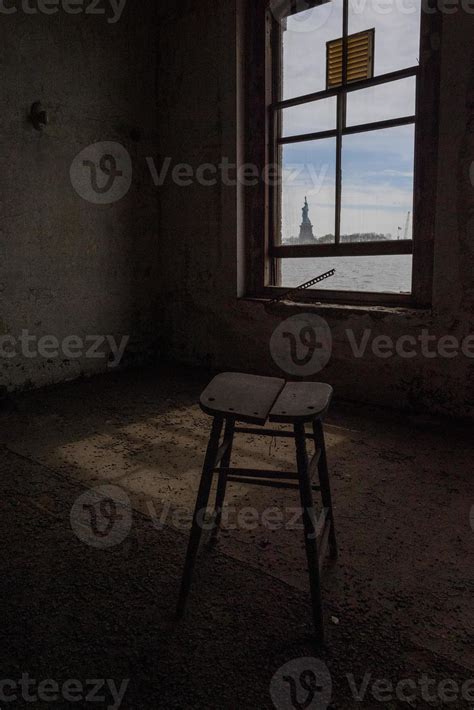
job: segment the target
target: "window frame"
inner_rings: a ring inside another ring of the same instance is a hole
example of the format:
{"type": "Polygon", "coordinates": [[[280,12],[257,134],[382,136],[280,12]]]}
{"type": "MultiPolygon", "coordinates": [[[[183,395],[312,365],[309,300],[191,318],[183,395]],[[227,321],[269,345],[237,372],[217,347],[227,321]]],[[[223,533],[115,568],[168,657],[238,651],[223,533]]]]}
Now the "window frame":
{"type": "MultiPolygon", "coordinates": [[[[398,240],[378,242],[340,243],[340,223],[335,244],[276,245],[276,227],[279,223],[278,202],[275,198],[276,188],[263,183],[247,199],[247,223],[251,247],[248,262],[247,292],[253,296],[274,298],[289,289],[277,286],[279,259],[289,258],[413,254],[412,294],[320,289],[301,292],[300,300],[354,304],[403,305],[409,307],[430,308],[432,296],[436,188],[437,180],[438,125],[442,15],[437,9],[421,12],[420,63],[416,66],[287,100],[280,101],[280,84],[282,57],[282,26],[270,9],[268,0],[261,0],[250,10],[247,63],[247,107],[247,134],[250,138],[247,154],[251,162],[262,165],[279,164],[278,146],[303,139],[302,135],[279,139],[281,110],[336,95],[338,106],[337,129],[304,135],[304,139],[335,137],[338,142],[338,163],[342,154],[342,139],[344,135],[403,125],[415,125],[415,137],[413,223],[413,240],[398,240]],[[347,92],[384,84],[413,76],[417,77],[415,116],[347,127],[339,115],[345,108],[347,92]]],[[[348,16],[349,0],[344,0],[343,33],[344,66],[347,60],[348,16]]],[[[335,192],[340,205],[342,187],[340,165],[335,192]]]]}

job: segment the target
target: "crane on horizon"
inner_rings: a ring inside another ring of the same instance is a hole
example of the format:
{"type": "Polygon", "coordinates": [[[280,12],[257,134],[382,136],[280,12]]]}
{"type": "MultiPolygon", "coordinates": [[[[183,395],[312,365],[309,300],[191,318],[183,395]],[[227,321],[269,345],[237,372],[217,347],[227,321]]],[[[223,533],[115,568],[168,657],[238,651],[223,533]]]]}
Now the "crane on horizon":
{"type": "MultiPolygon", "coordinates": [[[[409,226],[410,226],[411,211],[408,211],[405,226],[403,239],[406,240],[408,239],[409,226]]],[[[400,232],[402,231],[402,227],[398,226],[398,240],[400,240],[400,232]]]]}

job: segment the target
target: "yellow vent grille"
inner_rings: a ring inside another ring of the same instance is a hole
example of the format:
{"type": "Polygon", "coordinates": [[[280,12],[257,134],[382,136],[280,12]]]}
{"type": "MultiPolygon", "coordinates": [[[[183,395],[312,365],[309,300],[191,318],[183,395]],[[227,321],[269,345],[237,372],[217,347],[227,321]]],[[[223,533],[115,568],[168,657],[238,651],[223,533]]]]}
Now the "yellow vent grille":
{"type": "MultiPolygon", "coordinates": [[[[373,77],[374,53],[374,30],[370,30],[348,36],[348,45],[347,80],[348,83],[373,77]]],[[[343,38],[327,42],[327,89],[342,85],[343,45],[343,38]]]]}

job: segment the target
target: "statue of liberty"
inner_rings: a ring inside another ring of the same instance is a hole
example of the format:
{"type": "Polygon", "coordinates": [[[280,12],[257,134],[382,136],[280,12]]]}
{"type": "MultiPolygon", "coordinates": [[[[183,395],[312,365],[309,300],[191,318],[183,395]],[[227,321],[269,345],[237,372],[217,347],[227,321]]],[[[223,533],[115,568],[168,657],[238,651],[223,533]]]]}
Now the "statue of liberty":
{"type": "Polygon", "coordinates": [[[316,240],[313,233],[313,226],[309,218],[309,206],[306,195],[304,205],[302,209],[302,223],[300,227],[300,233],[298,241],[301,243],[315,242],[316,240]]]}
{"type": "Polygon", "coordinates": [[[309,215],[309,207],[306,195],[305,198],[305,202],[302,211],[303,218],[302,221],[303,224],[310,224],[309,215]]]}

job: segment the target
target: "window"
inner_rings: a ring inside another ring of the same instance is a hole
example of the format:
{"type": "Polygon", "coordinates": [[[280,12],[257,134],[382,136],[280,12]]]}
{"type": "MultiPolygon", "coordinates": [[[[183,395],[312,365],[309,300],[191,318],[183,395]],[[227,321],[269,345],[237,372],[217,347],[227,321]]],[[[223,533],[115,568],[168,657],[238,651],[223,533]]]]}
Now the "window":
{"type": "Polygon", "coordinates": [[[380,14],[378,6],[341,0],[273,0],[266,6],[267,46],[267,161],[279,166],[281,178],[266,186],[265,199],[268,205],[262,273],[264,290],[273,292],[297,286],[335,268],[336,274],[317,285],[311,295],[319,300],[391,302],[428,306],[431,296],[433,214],[436,180],[437,88],[439,84],[439,52],[430,39],[439,17],[421,13],[421,2],[413,5],[413,12],[401,14],[394,4],[390,14],[380,14]]]}

